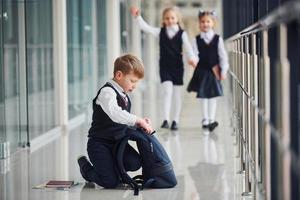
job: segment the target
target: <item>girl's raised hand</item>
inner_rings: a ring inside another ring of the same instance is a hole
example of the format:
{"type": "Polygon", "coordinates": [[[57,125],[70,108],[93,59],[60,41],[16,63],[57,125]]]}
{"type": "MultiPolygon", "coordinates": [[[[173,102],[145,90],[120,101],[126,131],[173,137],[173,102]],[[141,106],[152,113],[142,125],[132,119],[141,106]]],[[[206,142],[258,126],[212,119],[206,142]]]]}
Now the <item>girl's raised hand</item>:
{"type": "Polygon", "coordinates": [[[139,10],[136,6],[132,6],[130,10],[132,15],[132,16],[136,17],[139,16],[139,10]]]}

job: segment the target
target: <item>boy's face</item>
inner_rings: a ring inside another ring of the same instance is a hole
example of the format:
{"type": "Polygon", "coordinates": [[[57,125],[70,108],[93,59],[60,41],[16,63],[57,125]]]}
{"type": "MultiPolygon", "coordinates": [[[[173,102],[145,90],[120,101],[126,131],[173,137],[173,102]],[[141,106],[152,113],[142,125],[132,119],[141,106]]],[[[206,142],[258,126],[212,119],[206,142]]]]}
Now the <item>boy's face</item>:
{"type": "Polygon", "coordinates": [[[137,84],[140,79],[132,72],[128,74],[124,74],[123,72],[119,71],[117,71],[115,75],[114,80],[121,86],[125,93],[127,93],[131,92],[136,88],[137,84]]]}
{"type": "Polygon", "coordinates": [[[206,16],[202,16],[199,20],[199,27],[201,32],[206,32],[213,28],[214,26],[214,22],[211,16],[205,15],[206,16]]]}

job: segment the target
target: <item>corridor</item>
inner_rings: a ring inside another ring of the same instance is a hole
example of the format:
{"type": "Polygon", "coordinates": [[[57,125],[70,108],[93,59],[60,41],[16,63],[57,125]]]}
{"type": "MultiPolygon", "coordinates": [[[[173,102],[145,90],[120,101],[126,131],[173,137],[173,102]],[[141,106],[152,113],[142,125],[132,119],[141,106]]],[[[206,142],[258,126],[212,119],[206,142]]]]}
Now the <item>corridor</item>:
{"type": "MultiPolygon", "coordinates": [[[[226,96],[221,98],[218,106],[217,119],[220,123],[220,126],[210,133],[204,131],[201,127],[201,111],[199,103],[195,98],[195,94],[184,92],[183,111],[179,130],[174,132],[166,129],[157,129],[156,136],[165,148],[173,163],[178,183],[177,187],[170,189],[147,189],[141,192],[138,197],[133,196],[133,191],[125,188],[120,188],[111,190],[102,188],[97,186],[93,187],[84,184],[84,181],[80,174],[77,162],[78,155],[86,154],[87,129],[89,125],[87,123],[70,131],[68,135],[59,137],[50,143],[35,150],[27,149],[16,153],[7,160],[0,160],[1,169],[7,171],[0,173],[0,199],[11,200],[38,200],[42,199],[55,200],[89,200],[101,199],[105,200],[114,199],[146,199],[164,200],[168,199],[173,200],[227,200],[240,199],[235,195],[242,187],[234,184],[238,178],[235,172],[236,165],[234,139],[229,115],[230,113],[230,97],[228,89],[228,82],[226,81],[225,92],[226,96]],[[74,180],[80,184],[65,191],[53,189],[33,189],[34,187],[53,179],[60,180],[74,180]]],[[[156,116],[151,117],[156,128],[159,123],[159,112],[156,116]]],[[[149,102],[145,99],[146,106],[160,105],[161,101],[153,102],[149,102]]]]}

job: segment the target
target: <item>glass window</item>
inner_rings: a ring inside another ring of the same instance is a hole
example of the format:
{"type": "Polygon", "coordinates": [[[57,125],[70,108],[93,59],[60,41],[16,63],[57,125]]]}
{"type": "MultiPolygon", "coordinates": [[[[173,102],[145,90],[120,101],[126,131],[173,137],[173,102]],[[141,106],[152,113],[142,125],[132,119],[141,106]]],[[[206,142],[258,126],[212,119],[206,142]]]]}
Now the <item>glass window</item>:
{"type": "Polygon", "coordinates": [[[26,29],[27,33],[26,37],[27,43],[27,67],[28,89],[28,120],[30,139],[31,139],[44,133],[57,126],[55,119],[55,111],[54,80],[53,49],[52,4],[52,0],[36,0],[36,1],[26,3],[26,29]]]}
{"type": "Polygon", "coordinates": [[[4,88],[4,96],[5,124],[6,138],[10,145],[12,149],[17,148],[20,129],[19,125],[19,88],[18,59],[19,55],[18,36],[18,9],[17,4],[7,1],[3,1],[3,47],[4,45],[3,52],[4,88]]]}
{"type": "Polygon", "coordinates": [[[106,8],[106,0],[98,0],[97,3],[97,33],[98,37],[97,44],[98,67],[97,65],[98,73],[98,78],[97,82],[98,86],[97,88],[104,84],[105,81],[107,81],[107,70],[108,72],[107,65],[107,44],[106,25],[106,15],[107,17],[106,8]]]}
{"type": "MultiPolygon", "coordinates": [[[[4,103],[4,76],[3,59],[3,45],[2,41],[3,41],[2,33],[3,29],[2,24],[2,17],[0,17],[0,144],[5,142],[6,141],[5,126],[5,114],[4,103]]],[[[0,13],[2,16],[2,2],[0,2],[0,13]]]]}
{"type": "Polygon", "coordinates": [[[73,118],[82,113],[90,106],[93,98],[96,93],[96,87],[101,80],[104,80],[106,63],[106,16],[106,3],[104,0],[100,1],[92,0],[93,1],[71,0],[67,0],[67,29],[68,51],[68,102],[69,118],[73,118]]]}
{"type": "Polygon", "coordinates": [[[21,33],[25,31],[19,19],[24,18],[22,10],[24,9],[21,5],[14,1],[4,0],[0,2],[1,6],[0,33],[1,31],[0,37],[1,41],[0,46],[0,84],[1,93],[0,91],[0,144],[6,143],[6,152],[13,152],[21,145],[28,139],[21,135],[21,121],[20,123],[21,116],[20,114],[21,106],[26,106],[23,99],[20,96],[21,93],[26,95],[25,91],[21,91],[21,84],[24,84],[25,80],[25,74],[20,73],[20,65],[24,65],[20,58],[21,49],[20,46],[20,38],[25,36],[21,33]]]}

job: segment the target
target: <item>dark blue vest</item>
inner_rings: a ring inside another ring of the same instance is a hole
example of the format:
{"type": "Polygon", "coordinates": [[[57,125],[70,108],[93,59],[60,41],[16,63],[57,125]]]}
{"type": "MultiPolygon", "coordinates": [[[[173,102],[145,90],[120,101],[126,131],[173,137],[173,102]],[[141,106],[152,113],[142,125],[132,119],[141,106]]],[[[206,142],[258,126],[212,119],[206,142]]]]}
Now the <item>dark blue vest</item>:
{"type": "Polygon", "coordinates": [[[96,101],[98,96],[101,91],[102,88],[106,87],[110,87],[115,91],[117,95],[116,99],[118,104],[123,110],[127,110],[129,113],[131,108],[131,103],[129,98],[126,94],[128,100],[127,107],[125,101],[121,95],[118,92],[110,83],[106,83],[98,92],[96,96],[93,100],[93,112],[91,128],[89,129],[89,133],[88,137],[93,138],[98,138],[110,140],[116,140],[122,138],[125,134],[125,130],[126,132],[127,125],[117,123],[112,121],[108,115],[104,112],[100,105],[96,104],[96,101]]]}
{"type": "Polygon", "coordinates": [[[196,40],[199,54],[198,54],[200,61],[199,59],[198,65],[201,66],[202,69],[210,69],[217,64],[219,64],[218,48],[219,36],[220,35],[215,34],[212,40],[209,44],[206,44],[204,40],[202,39],[200,35],[196,36],[196,40]]]}
{"type": "Polygon", "coordinates": [[[167,34],[166,29],[165,27],[162,27],[160,33],[159,37],[160,53],[160,67],[177,67],[175,68],[182,67],[183,69],[182,49],[182,36],[183,30],[181,29],[175,34],[173,38],[169,38],[167,34]]]}

